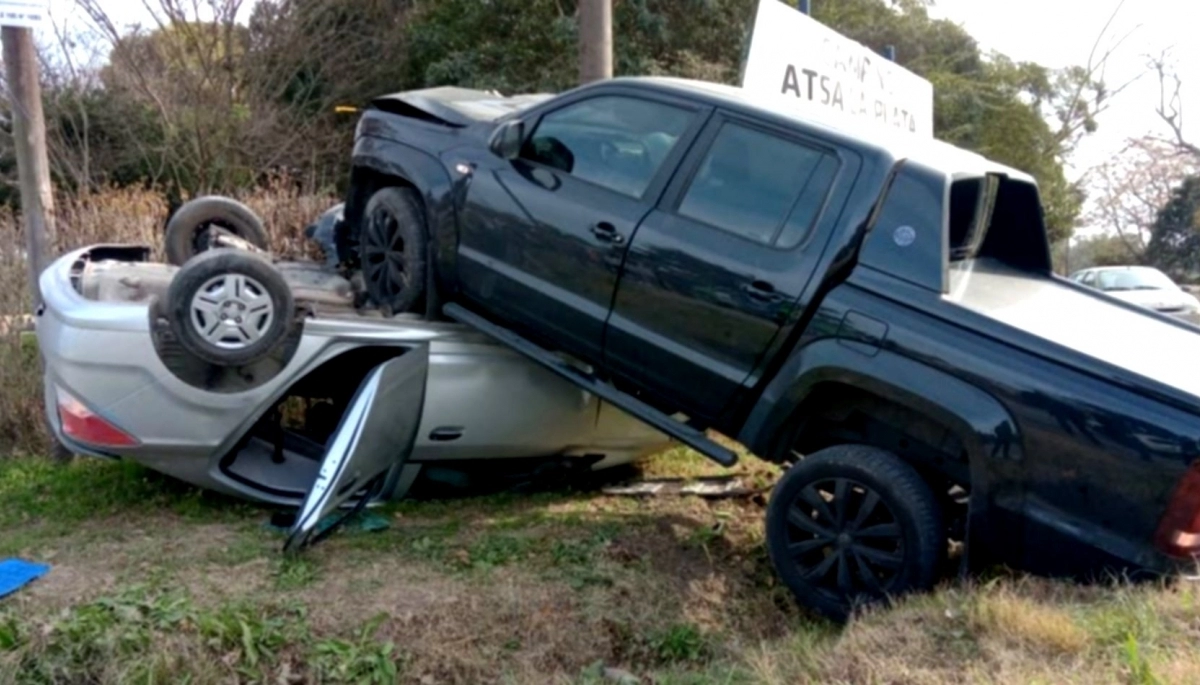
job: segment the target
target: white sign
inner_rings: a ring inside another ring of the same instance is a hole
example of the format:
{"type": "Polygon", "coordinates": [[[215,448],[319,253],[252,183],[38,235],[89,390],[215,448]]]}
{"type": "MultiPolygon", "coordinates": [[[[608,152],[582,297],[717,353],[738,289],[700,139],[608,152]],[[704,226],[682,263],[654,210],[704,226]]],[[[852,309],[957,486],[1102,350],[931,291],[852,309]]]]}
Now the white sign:
{"type": "Polygon", "coordinates": [[[0,26],[37,28],[48,21],[48,0],[0,0],[0,26]]]}
{"type": "Polygon", "coordinates": [[[759,0],[742,86],[756,93],[773,97],[815,115],[832,117],[836,120],[866,122],[929,137],[933,137],[933,87],[930,82],[778,0],[759,0]]]}

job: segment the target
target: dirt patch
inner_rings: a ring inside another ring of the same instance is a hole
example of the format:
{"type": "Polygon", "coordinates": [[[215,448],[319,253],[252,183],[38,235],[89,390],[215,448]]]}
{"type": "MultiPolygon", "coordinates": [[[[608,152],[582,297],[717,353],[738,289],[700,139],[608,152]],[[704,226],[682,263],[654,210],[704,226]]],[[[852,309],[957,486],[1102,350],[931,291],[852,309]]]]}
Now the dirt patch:
{"type": "Polygon", "coordinates": [[[86,564],[68,562],[54,564],[51,571],[15,596],[15,601],[54,610],[88,601],[111,591],[117,584],[116,574],[110,571],[94,568],[86,564]]]}
{"type": "Polygon", "coordinates": [[[364,620],[380,614],[387,614],[400,621],[408,622],[422,616],[447,614],[460,616],[472,588],[435,570],[399,560],[384,557],[375,561],[344,566],[326,567],[325,576],[296,595],[310,610],[310,619],[315,629],[338,631],[360,624],[364,620]]]}
{"type": "MultiPolygon", "coordinates": [[[[134,517],[124,516],[86,522],[68,536],[50,539],[30,553],[35,559],[51,564],[51,571],[21,594],[34,602],[65,606],[93,600],[120,585],[152,583],[173,583],[202,595],[212,586],[240,589],[243,594],[253,592],[258,576],[252,568],[238,568],[215,562],[228,547],[245,543],[246,537],[230,524],[190,522],[168,513],[134,517]]],[[[257,565],[267,568],[266,560],[259,559],[257,565]]]]}

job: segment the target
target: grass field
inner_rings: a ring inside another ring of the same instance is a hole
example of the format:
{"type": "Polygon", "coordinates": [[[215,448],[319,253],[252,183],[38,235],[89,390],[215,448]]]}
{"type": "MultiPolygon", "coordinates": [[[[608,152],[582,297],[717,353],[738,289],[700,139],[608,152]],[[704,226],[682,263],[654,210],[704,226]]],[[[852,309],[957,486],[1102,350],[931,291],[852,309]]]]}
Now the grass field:
{"type": "MultiPolygon", "coordinates": [[[[0,558],[16,555],[53,564],[50,574],[0,604],[0,683],[232,682],[599,683],[624,675],[655,683],[1175,683],[1200,682],[1200,619],[1196,591],[1186,581],[1170,587],[1082,587],[1000,573],[862,617],[842,630],[801,613],[776,583],[762,546],[762,500],[630,499],[583,491],[405,502],[383,509],[391,528],[375,533],[344,531],[293,559],[280,556],[281,536],[265,527],[270,512],[181,485],[128,464],[84,460],[63,468],[40,459],[11,459],[0,463],[0,558]]],[[[646,467],[652,475],[696,475],[708,471],[700,458],[681,450],[660,456],[646,467]]],[[[753,479],[769,476],[769,467],[749,458],[739,470],[753,479]]]]}

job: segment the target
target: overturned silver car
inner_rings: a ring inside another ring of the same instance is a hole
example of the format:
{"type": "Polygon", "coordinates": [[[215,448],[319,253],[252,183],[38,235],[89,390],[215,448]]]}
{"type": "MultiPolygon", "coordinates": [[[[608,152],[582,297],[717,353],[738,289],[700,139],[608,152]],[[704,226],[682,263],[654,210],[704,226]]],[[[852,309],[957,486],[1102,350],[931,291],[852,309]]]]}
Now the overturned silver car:
{"type": "MultiPolygon", "coordinates": [[[[303,319],[274,354],[241,366],[217,367],[183,351],[165,322],[164,309],[181,266],[151,262],[149,248],[98,244],[60,257],[40,277],[44,303],[36,317],[37,334],[45,365],[45,395],[48,419],[57,437],[75,453],[130,459],[198,486],[257,501],[301,508],[291,545],[299,544],[318,518],[348,501],[402,497],[423,469],[435,464],[467,464],[499,460],[551,462],[594,471],[631,462],[670,444],[662,434],[463,325],[427,321],[416,315],[389,316],[356,308],[352,284],[328,268],[300,261],[273,264],[294,295],[303,319]]],[[[208,333],[205,315],[258,302],[253,280],[204,283],[187,313],[200,334],[208,333]]],[[[210,333],[214,345],[246,342],[245,334],[210,333]]]]}

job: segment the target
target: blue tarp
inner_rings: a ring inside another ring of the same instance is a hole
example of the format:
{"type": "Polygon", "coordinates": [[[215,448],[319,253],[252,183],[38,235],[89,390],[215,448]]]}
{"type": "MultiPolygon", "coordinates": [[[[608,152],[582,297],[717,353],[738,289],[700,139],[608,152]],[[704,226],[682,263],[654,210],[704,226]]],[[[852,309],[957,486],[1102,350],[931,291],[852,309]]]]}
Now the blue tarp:
{"type": "Polygon", "coordinates": [[[0,599],[18,590],[27,584],[44,575],[50,570],[50,565],[29,562],[17,559],[0,560],[0,599]]]}

